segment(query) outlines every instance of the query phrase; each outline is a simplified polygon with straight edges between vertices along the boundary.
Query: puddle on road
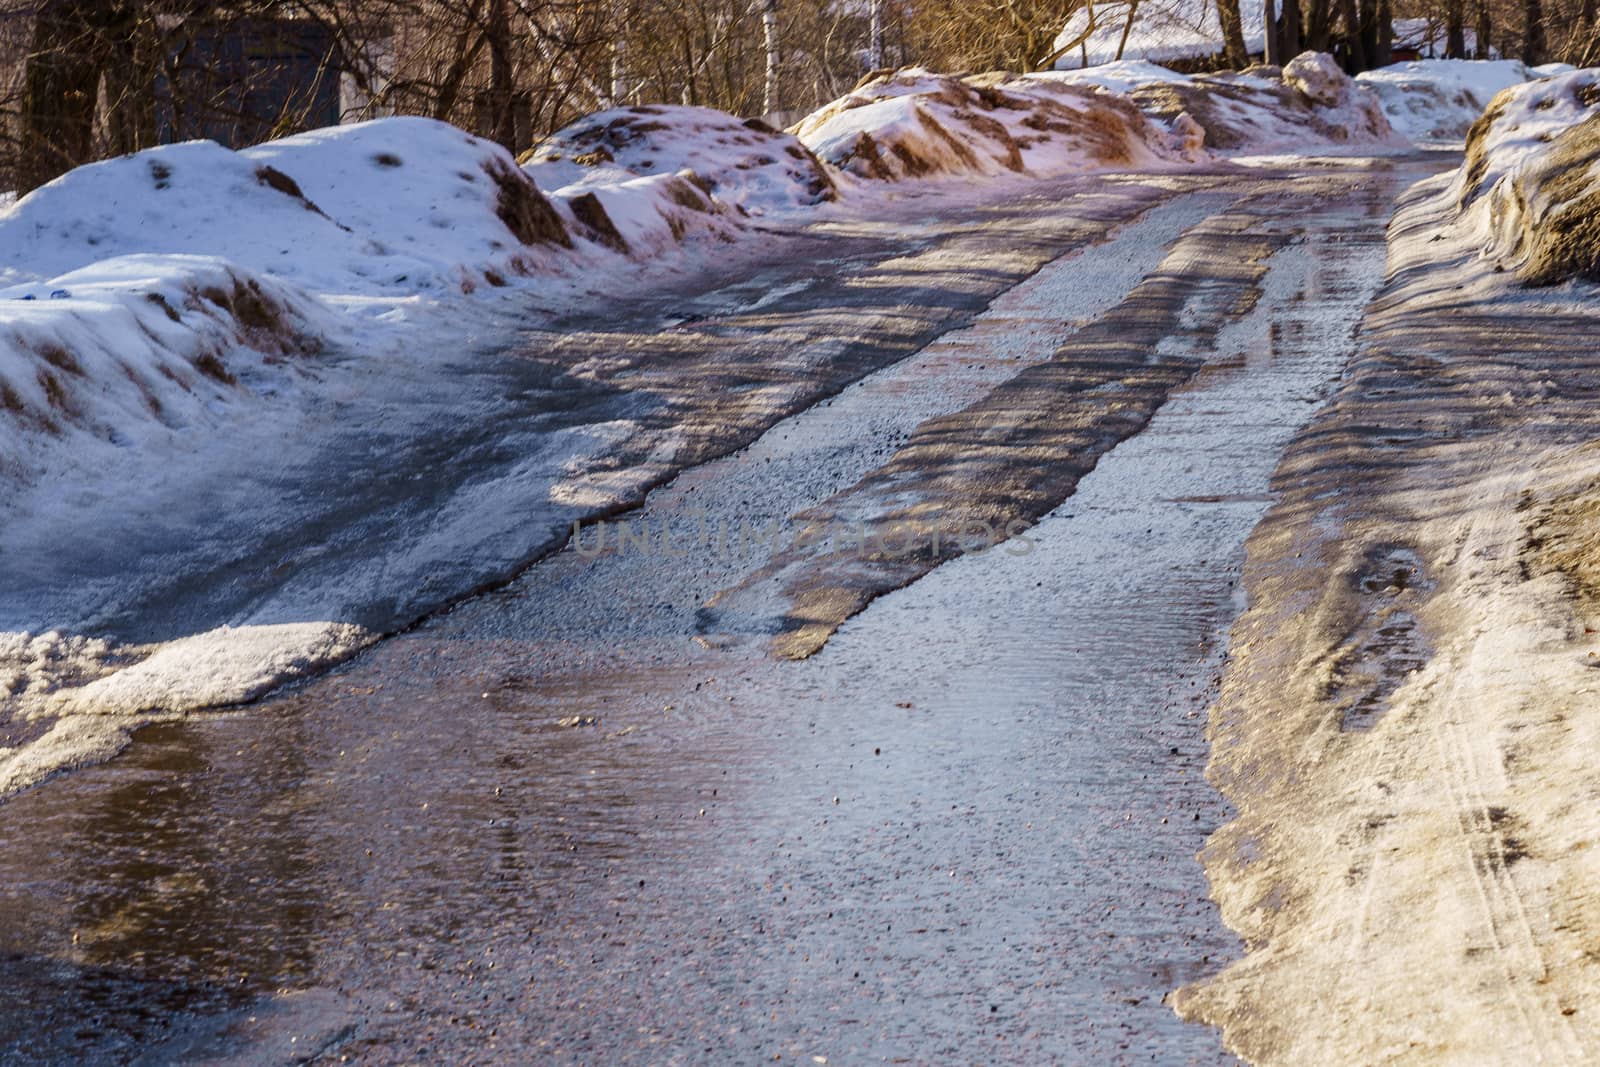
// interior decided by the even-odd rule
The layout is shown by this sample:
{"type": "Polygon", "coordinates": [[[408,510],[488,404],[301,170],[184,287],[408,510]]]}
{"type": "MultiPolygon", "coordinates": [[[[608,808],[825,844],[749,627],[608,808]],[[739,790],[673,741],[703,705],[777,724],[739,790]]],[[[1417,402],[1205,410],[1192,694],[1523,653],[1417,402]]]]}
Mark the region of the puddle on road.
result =
{"type": "MultiPolygon", "coordinates": [[[[1220,662],[1219,637],[1238,609],[1237,566],[1279,452],[1348,356],[1335,340],[1382,269],[1381,255],[1316,236],[1276,257],[1257,313],[1223,332],[1220,362],[1277,337],[1272,356],[1205,372],[1113,453],[1020,545],[959,559],[849,621],[819,657],[797,664],[689,645],[694,607],[745,561],[559,557],[308,688],[240,715],[151,728],[122,760],[14,799],[0,823],[0,948],[19,987],[0,1013],[0,1047],[58,1059],[170,1039],[175,1011],[246,1059],[292,1054],[296,1025],[246,1033],[234,1011],[282,989],[317,991],[316,1032],[354,1035],[339,1051],[369,1061],[563,1058],[588,1062],[916,1059],[1029,1061],[1222,1060],[1214,1032],[1178,1022],[1161,997],[1237,951],[1212,908],[1194,853],[1226,814],[1203,779],[1205,699],[1220,662]],[[1321,278],[1346,295],[1340,307],[1292,299],[1321,278]]],[[[779,427],[741,457],[688,474],[653,497],[645,516],[696,506],[777,513],[872,464],[859,443],[874,432],[846,394],[827,408],[779,427]],[[836,449],[827,435],[861,423],[836,449]]]]}

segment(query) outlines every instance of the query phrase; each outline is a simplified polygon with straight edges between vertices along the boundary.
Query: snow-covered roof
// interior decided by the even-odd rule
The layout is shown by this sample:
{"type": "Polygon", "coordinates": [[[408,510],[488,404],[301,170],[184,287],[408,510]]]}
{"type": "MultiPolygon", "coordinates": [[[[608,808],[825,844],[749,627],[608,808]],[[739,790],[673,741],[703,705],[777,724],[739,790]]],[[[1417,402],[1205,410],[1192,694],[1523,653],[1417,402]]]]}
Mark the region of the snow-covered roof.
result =
{"type": "MultiPolygon", "coordinates": [[[[1116,0],[1078,9],[1055,40],[1054,49],[1062,49],[1089,31],[1081,45],[1072,48],[1056,62],[1056,69],[1074,69],[1125,60],[1146,60],[1156,63],[1208,57],[1223,51],[1223,39],[1215,0],[1144,0],[1131,4],[1125,0],[1116,0]]],[[[1242,5],[1243,34],[1248,52],[1262,52],[1265,39],[1261,4],[1252,2],[1242,5]]]]}

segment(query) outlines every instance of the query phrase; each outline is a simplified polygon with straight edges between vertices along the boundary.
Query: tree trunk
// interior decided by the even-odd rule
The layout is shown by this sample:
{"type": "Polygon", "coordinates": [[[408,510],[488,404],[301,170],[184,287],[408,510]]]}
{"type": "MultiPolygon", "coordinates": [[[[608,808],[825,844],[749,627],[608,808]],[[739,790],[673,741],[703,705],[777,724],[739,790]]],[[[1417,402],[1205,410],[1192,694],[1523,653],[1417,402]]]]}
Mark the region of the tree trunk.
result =
{"type": "Polygon", "coordinates": [[[1393,62],[1392,50],[1393,40],[1393,12],[1391,0],[1378,0],[1376,10],[1376,44],[1374,52],[1370,58],[1375,68],[1386,67],[1393,62]]]}
{"type": "Polygon", "coordinates": [[[1363,51],[1370,68],[1384,65],[1378,62],[1379,36],[1378,0],[1358,0],[1359,32],[1363,51]]]}
{"type": "Polygon", "coordinates": [[[883,69],[885,61],[884,52],[883,0],[870,0],[869,17],[870,21],[869,34],[869,69],[874,71],[883,69]]]}
{"type": "Polygon", "coordinates": [[[156,27],[152,19],[130,10],[124,13],[111,39],[110,61],[104,73],[104,86],[107,111],[106,120],[112,151],[118,154],[128,154],[156,144],[156,114],[154,88],[159,59],[156,27]]]}
{"type": "Polygon", "coordinates": [[[1353,75],[1369,69],[1365,49],[1363,45],[1359,15],[1356,0],[1341,0],[1341,17],[1343,21],[1343,39],[1347,52],[1347,72],[1353,75]]]}
{"type": "Polygon", "coordinates": [[[1286,59],[1292,59],[1300,54],[1302,47],[1301,11],[1299,0],[1284,0],[1280,41],[1283,53],[1286,59]]]}
{"type": "Polygon", "coordinates": [[[614,9],[613,14],[618,20],[611,42],[610,71],[610,103],[612,107],[624,107],[627,102],[623,97],[628,96],[627,43],[622,20],[626,17],[623,11],[614,9]]]}
{"type": "Polygon", "coordinates": [[[1448,0],[1446,7],[1446,59],[1465,59],[1466,53],[1464,32],[1465,18],[1465,0],[1448,0]]]}
{"type": "MultiPolygon", "coordinates": [[[[1278,20],[1274,0],[1262,0],[1263,8],[1263,20],[1265,36],[1264,47],[1264,60],[1267,65],[1280,66],[1285,62],[1279,35],[1278,20]]],[[[1292,4],[1294,0],[1287,0],[1292,4]]]]}
{"type": "Polygon", "coordinates": [[[1475,0],[1475,33],[1474,58],[1480,60],[1489,59],[1491,44],[1491,31],[1492,27],[1489,0],[1475,0]]]}
{"type": "Polygon", "coordinates": [[[514,154],[518,150],[514,103],[515,93],[508,0],[492,0],[486,36],[490,54],[490,121],[487,133],[490,138],[514,154]]]}
{"type": "Polygon", "coordinates": [[[1521,60],[1529,66],[1545,63],[1546,45],[1543,7],[1542,0],[1525,0],[1524,9],[1525,32],[1521,60]]]}
{"type": "Polygon", "coordinates": [[[1241,69],[1249,64],[1249,55],[1243,38],[1240,0],[1216,0],[1219,20],[1224,38],[1224,61],[1227,66],[1236,69],[1241,69]]]}
{"type": "Polygon", "coordinates": [[[762,0],[761,12],[765,55],[765,73],[763,103],[763,113],[769,115],[776,112],[779,87],[780,51],[778,9],[778,0],[762,0]]]}
{"type": "Polygon", "coordinates": [[[1130,0],[1127,14],[1122,32],[1120,36],[1117,50],[1115,56],[1115,61],[1121,61],[1132,29],[1136,18],[1140,0],[1130,0]]]}
{"type": "Polygon", "coordinates": [[[460,102],[466,79],[482,50],[484,43],[483,37],[477,35],[475,26],[464,25],[454,37],[451,60],[439,81],[432,104],[432,117],[442,121],[449,121],[453,117],[460,102]]]}
{"type": "Polygon", "coordinates": [[[1331,42],[1331,19],[1330,0],[1306,0],[1306,6],[1303,10],[1305,17],[1305,34],[1304,47],[1310,51],[1329,52],[1331,42]]]}

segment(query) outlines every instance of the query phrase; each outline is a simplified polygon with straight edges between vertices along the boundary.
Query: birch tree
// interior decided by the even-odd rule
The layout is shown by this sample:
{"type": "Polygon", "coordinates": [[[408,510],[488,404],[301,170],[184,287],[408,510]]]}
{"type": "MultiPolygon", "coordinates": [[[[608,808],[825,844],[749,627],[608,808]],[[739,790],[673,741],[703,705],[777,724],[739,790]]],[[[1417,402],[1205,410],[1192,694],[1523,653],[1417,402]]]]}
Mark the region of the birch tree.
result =
{"type": "Polygon", "coordinates": [[[770,115],[778,110],[777,102],[779,87],[780,55],[778,0],[761,0],[761,16],[765,57],[765,75],[763,97],[763,113],[770,115]]]}
{"type": "Polygon", "coordinates": [[[883,0],[870,0],[869,9],[869,41],[868,66],[870,70],[881,70],[884,66],[884,45],[883,0]]]}

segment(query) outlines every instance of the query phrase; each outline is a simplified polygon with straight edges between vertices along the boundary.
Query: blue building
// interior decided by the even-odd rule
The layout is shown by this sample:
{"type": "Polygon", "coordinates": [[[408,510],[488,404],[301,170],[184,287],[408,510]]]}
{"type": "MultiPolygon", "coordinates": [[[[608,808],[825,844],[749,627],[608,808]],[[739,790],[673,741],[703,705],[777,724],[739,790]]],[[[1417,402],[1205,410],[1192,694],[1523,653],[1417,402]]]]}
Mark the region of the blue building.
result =
{"type": "Polygon", "coordinates": [[[169,49],[156,85],[156,122],[160,143],[209,138],[234,149],[303,130],[337,124],[340,119],[340,71],[335,37],[326,26],[307,20],[250,19],[201,25],[181,35],[169,49]]]}

